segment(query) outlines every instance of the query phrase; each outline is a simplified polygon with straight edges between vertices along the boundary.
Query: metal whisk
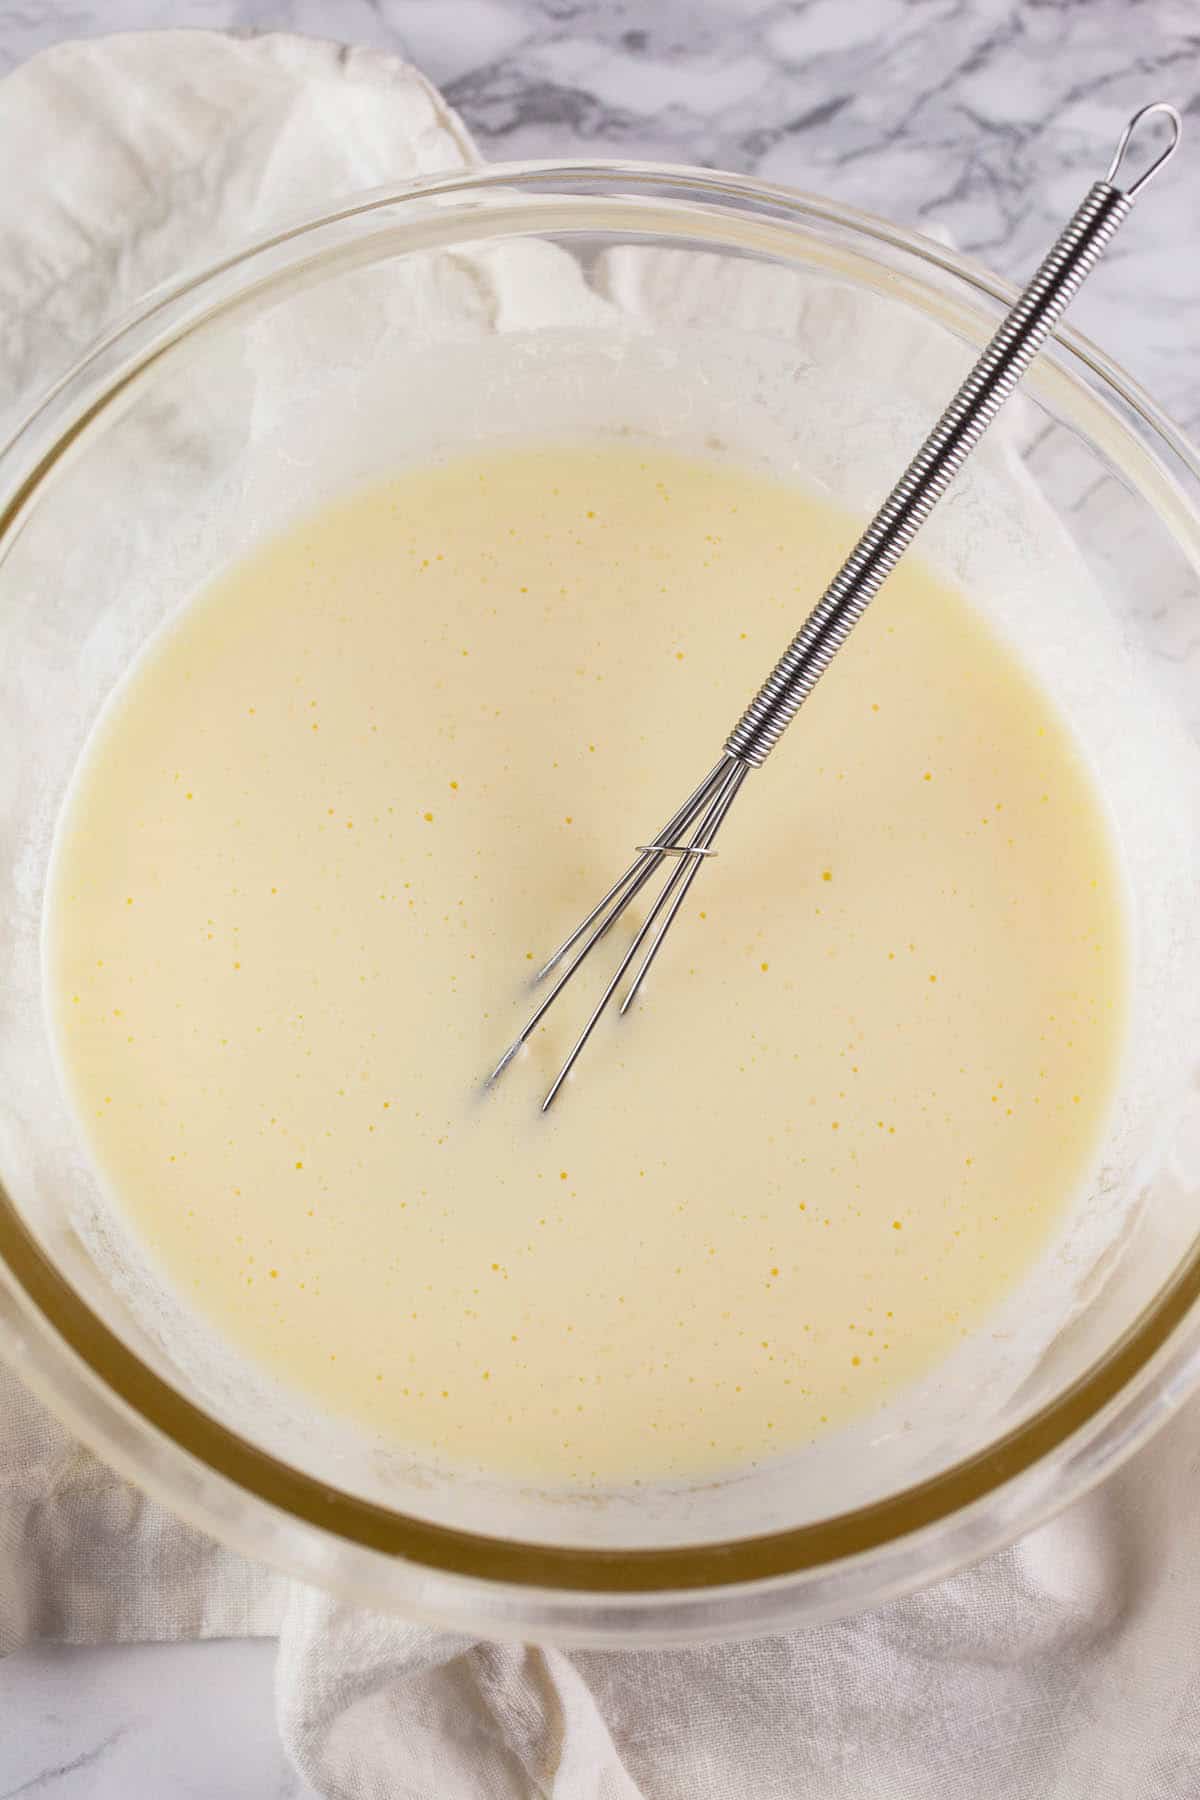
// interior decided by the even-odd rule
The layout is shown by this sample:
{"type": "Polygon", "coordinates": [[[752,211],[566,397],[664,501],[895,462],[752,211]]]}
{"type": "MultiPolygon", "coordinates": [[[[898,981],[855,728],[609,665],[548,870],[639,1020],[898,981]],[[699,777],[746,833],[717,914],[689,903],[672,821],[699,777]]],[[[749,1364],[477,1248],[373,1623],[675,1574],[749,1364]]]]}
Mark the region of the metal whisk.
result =
{"type": "Polygon", "coordinates": [[[549,1109],[599,1021],[639,955],[641,959],[619,1009],[622,1014],[631,1006],[664,942],[749,772],[761,767],[893,568],[1056,326],[1067,307],[1127,217],[1139,192],[1175,152],[1182,129],[1177,109],[1161,100],[1139,110],[1126,125],[1104,179],[1094,184],[870,524],[731,732],[715,766],[651,841],[639,847],[634,861],[538,971],[536,983],[567,963],[489,1078],[493,1083],[508,1066],[595,947],[667,860],[673,864],[647,915],[608,982],[545,1097],[541,1110],[549,1109]],[[1170,124],[1170,140],[1138,178],[1122,188],[1116,184],[1135,129],[1153,115],[1163,115],[1170,124]]]}

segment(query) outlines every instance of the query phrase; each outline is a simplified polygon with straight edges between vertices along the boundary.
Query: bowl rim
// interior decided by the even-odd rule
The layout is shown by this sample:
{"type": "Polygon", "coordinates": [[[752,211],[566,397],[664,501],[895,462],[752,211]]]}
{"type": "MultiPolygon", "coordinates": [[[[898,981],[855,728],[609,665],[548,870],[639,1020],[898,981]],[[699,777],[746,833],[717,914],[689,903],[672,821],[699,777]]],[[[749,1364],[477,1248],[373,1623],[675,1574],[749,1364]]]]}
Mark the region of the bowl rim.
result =
{"type": "MultiPolygon", "coordinates": [[[[736,1630],[748,1596],[766,1584],[790,1590],[853,1561],[860,1569],[858,1606],[917,1585],[993,1551],[1066,1504],[1131,1451],[1200,1378],[1200,1237],[1152,1301],[1109,1349],[1058,1396],[988,1446],[923,1481],[848,1513],[781,1531],[721,1542],[668,1548],[600,1549],[511,1540],[433,1524],[319,1482],[253,1444],[179,1393],[120,1340],[57,1270],[0,1184],[0,1303],[0,1343],[32,1386],[104,1457],[214,1534],[262,1559],[260,1536],[223,1506],[196,1500],[196,1470],[288,1522],[408,1567],[515,1592],[517,1612],[528,1592],[612,1603],[617,1636],[646,1601],[743,1595],[716,1627],[736,1630]],[[148,1471],[111,1428],[67,1398],[64,1356],[97,1397],[107,1397],[157,1448],[148,1471]],[[1060,1450],[1070,1472],[1052,1491],[1030,1477],[1060,1450]],[[962,1528],[934,1559],[917,1548],[954,1521],[962,1528]],[[1005,1487],[1012,1501],[989,1522],[979,1509],[1005,1487]],[[1169,1371],[1171,1406],[1160,1405],[1151,1389],[1169,1371]]],[[[727,208],[730,219],[763,211],[782,226],[828,225],[953,276],[969,302],[1010,303],[1017,290],[978,264],[911,230],[805,191],[748,177],[667,164],[577,159],[492,164],[379,189],[301,219],[147,295],[59,379],[0,450],[0,554],[41,485],[82,433],[149,364],[218,316],[267,254],[303,245],[330,228],[396,211],[415,201],[461,202],[514,187],[563,199],[630,201],[641,191],[669,209],[681,199],[727,208]]],[[[1200,461],[1181,432],[1125,372],[1084,336],[1065,329],[1056,334],[1056,361],[1082,366],[1143,423],[1200,487],[1200,461]]],[[[328,1560],[314,1554],[268,1555],[329,1586],[328,1560]]],[[[449,1607],[435,1596],[431,1615],[443,1619],[449,1607]]],[[[378,1591],[375,1559],[374,1603],[397,1599],[378,1591]]]]}

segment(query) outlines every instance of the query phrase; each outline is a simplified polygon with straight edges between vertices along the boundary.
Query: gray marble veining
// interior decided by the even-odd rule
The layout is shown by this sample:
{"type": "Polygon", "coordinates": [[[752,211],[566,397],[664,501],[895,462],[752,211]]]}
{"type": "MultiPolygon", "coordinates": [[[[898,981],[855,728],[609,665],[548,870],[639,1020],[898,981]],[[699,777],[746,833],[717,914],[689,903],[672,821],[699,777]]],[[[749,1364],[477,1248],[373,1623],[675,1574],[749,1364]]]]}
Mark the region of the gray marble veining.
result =
{"type": "MultiPolygon", "coordinates": [[[[295,30],[403,51],[445,89],[491,157],[597,155],[700,162],[789,182],[939,233],[1016,281],[1025,275],[1103,162],[1123,118],[1147,98],[1166,96],[1200,119],[1200,11],[1191,0],[758,0],[386,0],[0,0],[0,70],[64,35],[168,25],[295,30]]],[[[1179,171],[1124,236],[1104,277],[1082,297],[1074,321],[1116,355],[1186,427],[1200,422],[1200,339],[1192,328],[1200,300],[1200,183],[1179,171]]]]}
{"type": "MultiPolygon", "coordinates": [[[[403,52],[442,85],[489,157],[601,156],[699,162],[799,185],[942,235],[1015,281],[1025,275],[1103,164],[1124,117],[1149,98],[1173,98],[1193,126],[1192,167],[1183,158],[1126,229],[1104,271],[1083,295],[1073,319],[1118,357],[1186,427],[1200,420],[1200,9],[1194,0],[700,0],[220,0],[0,0],[0,73],[63,37],[169,26],[299,31],[403,52]]],[[[303,1792],[274,1741],[269,1644],[236,1644],[111,1651],[25,1653],[0,1666],[0,1799],[174,1800],[174,1796],[300,1800],[303,1792]]]]}
{"type": "Polygon", "coordinates": [[[311,1792],[285,1759],[276,1732],[273,1693],[274,1644],[264,1641],[90,1649],[45,1648],[19,1652],[0,1664],[0,1800],[190,1800],[311,1800],[311,1792]]]}

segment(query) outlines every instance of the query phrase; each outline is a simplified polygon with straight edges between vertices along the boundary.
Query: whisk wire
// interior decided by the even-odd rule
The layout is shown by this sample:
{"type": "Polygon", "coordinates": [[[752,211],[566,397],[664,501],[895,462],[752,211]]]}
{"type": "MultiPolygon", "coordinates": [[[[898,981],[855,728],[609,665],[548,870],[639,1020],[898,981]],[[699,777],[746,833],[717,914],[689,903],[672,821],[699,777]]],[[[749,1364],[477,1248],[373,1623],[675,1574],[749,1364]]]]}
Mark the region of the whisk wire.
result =
{"type": "MultiPolygon", "coordinates": [[[[710,848],[712,842],[749,768],[732,758],[724,758],[720,780],[688,844],[683,849],[646,918],[625,953],[545,1096],[541,1110],[548,1110],[659,917],[665,913],[621,1012],[625,1012],[637,991],[710,848]]],[[[656,845],[656,861],[679,845],[656,845]]]]}
{"type": "Polygon", "coordinates": [[[714,853],[711,846],[749,770],[749,766],[729,757],[729,770],[725,782],[718,790],[691,845],[684,850],[679,867],[682,878],[664,918],[649,947],[619,1010],[621,1016],[625,1015],[634,1001],[662,945],[668,931],[706,857],[714,853]]]}
{"type": "MultiPolygon", "coordinates": [[[[652,843],[638,846],[639,855],[585,918],[555,950],[535,974],[534,981],[539,983],[558,964],[644,867],[648,866],[642,885],[666,854],[678,852],[674,839],[687,827],[716,785],[726,766],[726,760],[723,756],[680,808],[666,823],[652,843]]],[[[606,932],[636,891],[635,886],[603,926],[606,932]]]]}
{"type": "MultiPolygon", "coordinates": [[[[705,842],[681,846],[676,841],[710,802],[727,788],[731,759],[725,754],[651,842],[641,848],[638,856],[575,930],[558,947],[533,978],[536,986],[568,957],[582,937],[584,941],[493,1069],[487,1084],[494,1083],[506,1069],[601,938],[606,935],[669,855],[679,858],[663,893],[669,893],[687,864],[697,866],[709,852],[713,831],[705,842]]],[[[607,996],[568,1059],[573,1063],[607,1001],[607,996]]],[[[563,1069],[544,1105],[548,1106],[569,1069],[563,1069]]],[[[614,990],[631,958],[626,958],[610,991],[614,990]]],[[[656,917],[662,902],[661,896],[646,924],[656,917]]],[[[644,939],[645,927],[632,948],[644,939]]]]}

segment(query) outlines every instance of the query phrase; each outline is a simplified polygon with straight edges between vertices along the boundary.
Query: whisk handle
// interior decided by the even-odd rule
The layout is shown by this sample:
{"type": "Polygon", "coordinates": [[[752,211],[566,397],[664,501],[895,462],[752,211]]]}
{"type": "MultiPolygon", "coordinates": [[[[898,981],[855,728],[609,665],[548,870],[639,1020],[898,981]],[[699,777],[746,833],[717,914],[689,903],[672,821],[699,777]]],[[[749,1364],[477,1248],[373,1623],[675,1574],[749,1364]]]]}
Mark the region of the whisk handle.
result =
{"type": "Polygon", "coordinates": [[[1160,101],[1137,113],[1126,128],[1105,180],[1095,182],[905,471],[726,740],[726,755],[752,767],[761,766],[1027,369],[1131,210],[1137,192],[1174,151],[1181,130],[1177,112],[1160,101]],[[1133,131],[1141,119],[1154,112],[1168,114],[1174,130],[1169,145],[1135,183],[1124,189],[1114,184],[1133,131]]]}

